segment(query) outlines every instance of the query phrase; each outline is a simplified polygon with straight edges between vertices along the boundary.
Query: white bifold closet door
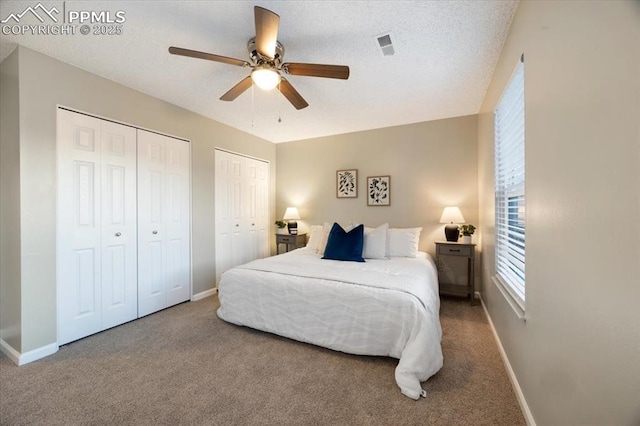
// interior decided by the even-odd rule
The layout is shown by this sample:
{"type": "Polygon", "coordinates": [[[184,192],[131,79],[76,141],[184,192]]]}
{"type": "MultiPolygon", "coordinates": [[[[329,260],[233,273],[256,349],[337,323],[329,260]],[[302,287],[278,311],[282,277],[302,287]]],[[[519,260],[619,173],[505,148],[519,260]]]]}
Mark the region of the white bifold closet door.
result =
{"type": "Polygon", "coordinates": [[[216,284],[219,283],[222,273],[235,266],[269,255],[269,163],[220,150],[215,150],[215,166],[216,256],[216,284]]]}
{"type": "Polygon", "coordinates": [[[58,108],[57,160],[58,168],[57,197],[57,269],[58,345],[64,344],[190,299],[190,150],[188,142],[58,108]]]}
{"type": "Polygon", "coordinates": [[[146,131],[138,130],[138,254],[138,315],[142,316],[188,300],[190,296],[190,210],[189,205],[190,152],[188,142],[146,131]]]}
{"type": "Polygon", "coordinates": [[[136,172],[136,129],[65,110],[59,109],[57,144],[58,165],[57,252],[58,308],[58,344],[63,344],[137,318],[137,239],[136,172]]]}

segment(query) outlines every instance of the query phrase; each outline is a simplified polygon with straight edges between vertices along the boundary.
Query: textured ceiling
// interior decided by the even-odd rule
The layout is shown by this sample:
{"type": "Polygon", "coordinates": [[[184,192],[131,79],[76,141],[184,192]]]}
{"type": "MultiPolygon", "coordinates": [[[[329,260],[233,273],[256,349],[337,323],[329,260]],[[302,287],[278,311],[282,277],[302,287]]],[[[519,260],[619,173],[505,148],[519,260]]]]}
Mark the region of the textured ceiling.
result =
{"type": "MultiPolygon", "coordinates": [[[[67,1],[41,1],[46,8],[72,10],[126,12],[121,35],[2,35],[0,41],[0,60],[4,59],[17,43],[145,93],[273,142],[282,142],[473,114],[479,110],[517,5],[517,1],[256,1],[67,1]],[[279,41],[285,46],[284,61],[348,65],[351,72],[349,81],[296,76],[286,77],[311,106],[298,112],[276,91],[264,92],[257,88],[248,90],[233,102],[223,102],[217,98],[250,73],[248,69],[219,63],[171,55],[166,50],[171,45],[247,60],[246,42],[255,35],[253,5],[262,6],[280,15],[279,41]],[[390,32],[395,51],[394,56],[383,56],[375,37],[390,32]]],[[[37,1],[2,1],[0,5],[0,20],[35,5],[37,1]]],[[[20,23],[39,24],[33,17],[25,15],[20,23]]]]}

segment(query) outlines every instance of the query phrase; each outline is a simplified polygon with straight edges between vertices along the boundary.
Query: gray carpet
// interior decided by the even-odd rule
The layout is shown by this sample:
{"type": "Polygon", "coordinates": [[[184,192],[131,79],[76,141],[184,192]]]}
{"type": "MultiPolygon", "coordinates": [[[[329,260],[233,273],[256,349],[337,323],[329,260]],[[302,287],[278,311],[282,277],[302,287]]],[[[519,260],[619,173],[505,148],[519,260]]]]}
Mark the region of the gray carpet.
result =
{"type": "Polygon", "coordinates": [[[168,425],[271,425],[525,425],[524,420],[482,309],[459,299],[444,299],[440,310],[443,333],[444,368],[423,384],[428,396],[415,402],[401,394],[394,381],[394,369],[398,361],[390,358],[357,356],[332,351],[226,323],[216,317],[217,297],[183,304],[64,346],[54,355],[18,368],[5,355],[0,355],[0,425],[107,425],[168,425]]]}

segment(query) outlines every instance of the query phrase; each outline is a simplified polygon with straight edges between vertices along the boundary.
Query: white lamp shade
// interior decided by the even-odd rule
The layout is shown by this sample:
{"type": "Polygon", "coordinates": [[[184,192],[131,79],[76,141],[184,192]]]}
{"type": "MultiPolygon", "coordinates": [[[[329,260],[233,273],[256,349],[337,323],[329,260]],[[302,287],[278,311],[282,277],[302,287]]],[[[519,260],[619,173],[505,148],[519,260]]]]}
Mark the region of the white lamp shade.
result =
{"type": "Polygon", "coordinates": [[[255,84],[260,88],[264,90],[270,90],[276,87],[280,81],[280,74],[272,69],[266,68],[256,68],[251,74],[252,79],[255,84]]]}
{"type": "Polygon", "coordinates": [[[288,207],[285,212],[283,219],[284,220],[297,220],[301,219],[298,211],[296,207],[288,207]]]}
{"type": "Polygon", "coordinates": [[[465,220],[459,208],[457,207],[445,207],[445,208],[440,219],[440,223],[448,223],[446,224],[455,223],[464,223],[465,220]]]}

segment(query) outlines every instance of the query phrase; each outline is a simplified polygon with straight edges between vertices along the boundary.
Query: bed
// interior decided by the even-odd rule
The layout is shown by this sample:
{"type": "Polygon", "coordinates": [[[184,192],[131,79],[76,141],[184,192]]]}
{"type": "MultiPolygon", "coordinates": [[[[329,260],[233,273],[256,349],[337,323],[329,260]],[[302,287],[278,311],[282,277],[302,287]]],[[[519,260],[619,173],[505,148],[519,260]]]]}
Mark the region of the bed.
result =
{"type": "Polygon", "coordinates": [[[217,313],[220,318],[236,325],[245,326],[339,351],[361,355],[387,356],[400,359],[394,375],[402,394],[414,399],[427,395],[420,385],[442,367],[441,334],[437,274],[433,260],[427,253],[417,252],[415,257],[397,257],[368,259],[364,262],[351,262],[323,259],[316,249],[306,247],[276,256],[258,260],[230,269],[224,273],[218,287],[220,306],[217,313]]]}

